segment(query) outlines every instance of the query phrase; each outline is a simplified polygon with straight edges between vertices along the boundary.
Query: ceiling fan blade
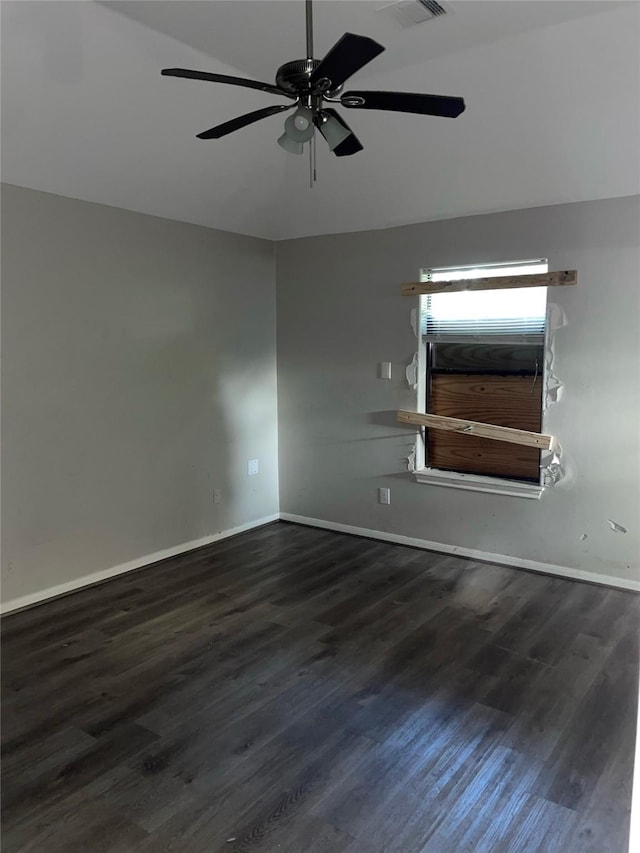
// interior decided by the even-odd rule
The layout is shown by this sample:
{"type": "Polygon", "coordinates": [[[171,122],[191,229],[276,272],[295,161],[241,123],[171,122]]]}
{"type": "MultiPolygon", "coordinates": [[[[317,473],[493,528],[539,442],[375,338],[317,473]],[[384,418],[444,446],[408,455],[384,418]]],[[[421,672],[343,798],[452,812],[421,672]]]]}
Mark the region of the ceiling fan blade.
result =
{"type": "MultiPolygon", "coordinates": [[[[351,134],[344,141],[340,143],[333,149],[333,153],[339,157],[352,155],[364,149],[363,146],[353,132],[349,126],[342,118],[336,110],[329,108],[323,110],[323,113],[328,114],[342,125],[351,134]]],[[[318,121],[317,126],[321,134],[326,137],[323,131],[322,123],[318,121]]]]}
{"type": "Polygon", "coordinates": [[[331,91],[337,88],[346,80],[382,52],[385,48],[370,38],[346,32],[331,49],[313,72],[310,79],[311,84],[316,84],[325,77],[330,83],[325,89],[331,91]]]}
{"type": "Polygon", "coordinates": [[[295,99],[295,96],[280,89],[275,85],[238,77],[221,74],[178,68],[168,68],[161,71],[162,75],[215,82],[255,89],[270,93],[295,99]]]}
{"type": "Polygon", "coordinates": [[[287,105],[275,105],[251,112],[216,126],[201,133],[197,134],[197,138],[204,139],[217,139],[222,137],[255,122],[284,110],[292,109],[294,105],[285,104],[287,105]]]}
{"type": "Polygon", "coordinates": [[[341,104],[345,107],[355,109],[367,109],[393,111],[455,118],[465,110],[465,104],[462,98],[456,97],[400,92],[370,91],[350,91],[341,95],[341,104]]]}

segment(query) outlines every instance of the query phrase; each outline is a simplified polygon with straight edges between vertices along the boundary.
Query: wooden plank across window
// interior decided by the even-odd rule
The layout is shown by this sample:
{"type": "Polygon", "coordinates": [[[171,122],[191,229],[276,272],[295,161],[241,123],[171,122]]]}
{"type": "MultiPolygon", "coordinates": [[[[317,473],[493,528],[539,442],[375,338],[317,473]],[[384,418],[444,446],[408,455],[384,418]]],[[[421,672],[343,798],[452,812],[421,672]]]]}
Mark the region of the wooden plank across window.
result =
{"type": "MultiPolygon", "coordinates": [[[[430,389],[430,412],[441,416],[467,419],[539,434],[541,427],[542,395],[542,378],[538,376],[458,374],[432,374],[430,389]]],[[[500,476],[539,481],[540,451],[538,447],[525,446],[457,432],[433,429],[428,432],[428,465],[433,468],[492,476],[500,476]]]]}
{"type": "Polygon", "coordinates": [[[556,441],[554,437],[537,432],[527,431],[470,420],[431,414],[426,414],[402,410],[396,412],[396,420],[402,423],[428,427],[461,433],[468,437],[475,436],[546,450],[555,449],[556,441]]]}
{"type": "Polygon", "coordinates": [[[498,276],[481,278],[407,283],[401,285],[402,295],[422,295],[446,292],[452,292],[505,289],[510,288],[564,286],[577,285],[577,270],[566,270],[552,272],[510,276],[498,276]]]}
{"type": "Polygon", "coordinates": [[[469,436],[474,435],[485,437],[494,440],[534,447],[546,450],[555,450],[557,446],[555,437],[549,435],[508,428],[475,421],[454,418],[430,414],[426,414],[402,410],[398,410],[396,414],[396,420],[401,423],[434,428],[462,433],[469,436]]]}

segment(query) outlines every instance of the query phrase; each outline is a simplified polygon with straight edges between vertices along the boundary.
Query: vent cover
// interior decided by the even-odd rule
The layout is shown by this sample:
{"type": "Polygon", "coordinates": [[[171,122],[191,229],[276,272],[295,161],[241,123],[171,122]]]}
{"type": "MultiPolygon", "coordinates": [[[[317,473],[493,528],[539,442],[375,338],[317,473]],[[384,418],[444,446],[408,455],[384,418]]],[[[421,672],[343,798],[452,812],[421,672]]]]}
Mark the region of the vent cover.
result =
{"type": "Polygon", "coordinates": [[[391,17],[394,21],[404,28],[411,27],[435,18],[441,17],[449,13],[449,9],[443,4],[437,0],[398,0],[400,1],[386,5],[378,10],[387,17],[391,17]]]}
{"type": "Polygon", "coordinates": [[[446,9],[435,0],[418,0],[419,4],[423,6],[430,14],[431,17],[438,17],[442,15],[446,14],[446,9]]]}

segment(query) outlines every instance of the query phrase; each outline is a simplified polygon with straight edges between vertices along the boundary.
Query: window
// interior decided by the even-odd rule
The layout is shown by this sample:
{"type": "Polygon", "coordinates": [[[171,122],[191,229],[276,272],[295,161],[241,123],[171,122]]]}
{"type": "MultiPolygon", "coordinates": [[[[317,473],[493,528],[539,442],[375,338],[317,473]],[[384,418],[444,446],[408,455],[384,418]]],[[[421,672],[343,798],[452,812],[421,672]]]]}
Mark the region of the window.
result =
{"type": "MultiPolygon", "coordinates": [[[[422,373],[424,412],[537,432],[542,432],[542,398],[544,378],[547,289],[543,287],[434,293],[421,297],[422,373]]],[[[538,485],[540,481],[540,453],[539,449],[431,428],[425,431],[424,464],[429,471],[485,477],[538,485]]],[[[487,266],[422,270],[421,281],[455,280],[545,273],[549,270],[545,259],[487,266]]]]}

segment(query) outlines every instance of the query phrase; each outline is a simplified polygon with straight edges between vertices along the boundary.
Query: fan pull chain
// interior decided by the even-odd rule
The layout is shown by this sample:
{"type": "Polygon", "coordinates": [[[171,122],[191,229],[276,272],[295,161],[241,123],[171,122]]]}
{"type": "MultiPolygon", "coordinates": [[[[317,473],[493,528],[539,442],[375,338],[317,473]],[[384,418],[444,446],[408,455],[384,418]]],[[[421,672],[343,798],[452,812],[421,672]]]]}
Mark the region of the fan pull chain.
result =
{"type": "Polygon", "coordinates": [[[314,184],[317,180],[317,174],[316,165],[317,161],[316,156],[316,138],[315,133],[309,142],[309,185],[312,190],[314,184]]]}
{"type": "Polygon", "coordinates": [[[317,165],[316,142],[316,134],[314,130],[314,134],[312,138],[313,154],[313,178],[314,184],[317,180],[317,165]]]}

